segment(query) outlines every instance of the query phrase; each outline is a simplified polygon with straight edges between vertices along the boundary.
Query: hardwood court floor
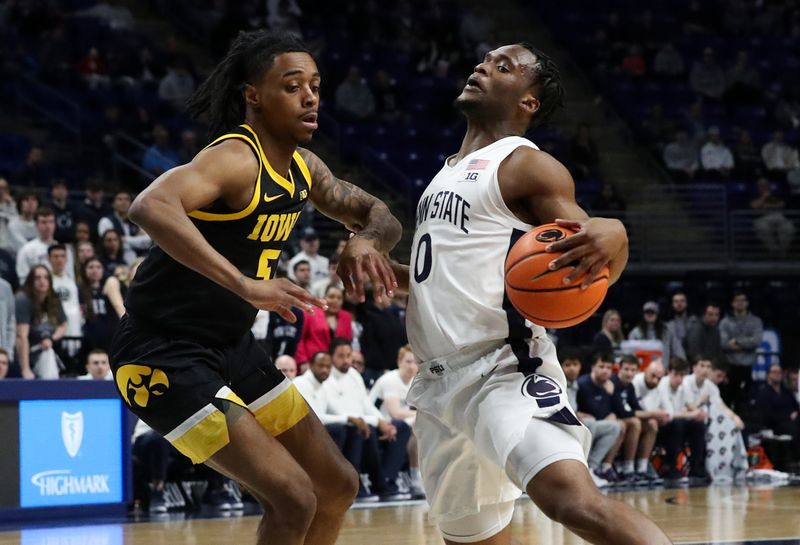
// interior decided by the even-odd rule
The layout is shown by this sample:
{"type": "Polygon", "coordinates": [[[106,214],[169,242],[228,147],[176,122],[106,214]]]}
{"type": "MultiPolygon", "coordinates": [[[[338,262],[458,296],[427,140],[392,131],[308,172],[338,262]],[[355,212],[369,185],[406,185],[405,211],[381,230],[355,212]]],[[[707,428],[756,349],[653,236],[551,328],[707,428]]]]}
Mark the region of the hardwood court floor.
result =
{"type": "MultiPolygon", "coordinates": [[[[628,503],[652,517],[676,543],[740,543],[800,544],[800,487],[711,487],[707,488],[621,492],[609,494],[628,503]]],[[[252,544],[258,516],[205,519],[170,516],[164,520],[136,523],[99,523],[85,526],[32,528],[0,533],[0,545],[173,545],[182,544],[195,545],[252,544]]],[[[420,505],[402,506],[351,510],[348,514],[338,545],[439,545],[443,543],[434,528],[426,521],[426,508],[420,505]]],[[[515,545],[577,545],[585,542],[547,519],[525,498],[518,503],[512,524],[515,545]]]]}

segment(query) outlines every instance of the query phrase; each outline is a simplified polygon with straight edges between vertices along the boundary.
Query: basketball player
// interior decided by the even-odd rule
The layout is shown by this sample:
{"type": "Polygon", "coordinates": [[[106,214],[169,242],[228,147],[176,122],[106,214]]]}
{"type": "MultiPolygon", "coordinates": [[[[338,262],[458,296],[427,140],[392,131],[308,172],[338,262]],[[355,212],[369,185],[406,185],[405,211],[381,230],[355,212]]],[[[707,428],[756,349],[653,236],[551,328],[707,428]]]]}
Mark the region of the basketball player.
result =
{"type": "Polygon", "coordinates": [[[504,294],[504,261],[509,249],[524,232],[551,221],[579,232],[551,245],[548,250],[566,252],[549,264],[552,270],[578,262],[564,282],[582,278],[586,287],[608,263],[612,282],[618,279],[627,261],[627,236],[619,220],[590,218],[575,202],[573,181],[564,166],[523,137],[530,126],[545,122],[562,102],[563,92],[554,62],[528,44],[513,44],[491,51],[475,69],[455,104],[467,117],[468,127],[459,152],[449,158],[419,200],[410,267],[394,266],[401,287],[410,284],[407,331],[415,352],[424,363],[409,392],[408,402],[417,408],[416,428],[425,490],[446,543],[510,544],[510,526],[514,503],[522,488],[547,516],[594,544],[669,544],[664,532],[639,512],[598,492],[587,469],[585,456],[591,437],[568,406],[566,382],[553,346],[542,327],[525,323],[504,294]]]}
{"type": "Polygon", "coordinates": [[[382,202],[334,176],[315,155],[297,146],[309,142],[317,126],[320,78],[314,60],[304,45],[292,36],[257,32],[239,34],[226,56],[189,102],[192,114],[207,113],[212,133],[220,136],[188,164],[165,172],[134,201],[129,216],[157,242],[132,282],[112,352],[115,379],[124,400],[137,415],[195,463],[204,463],[245,485],[267,512],[258,527],[257,544],[333,545],[345,514],[358,490],[357,476],[294,386],[277,370],[249,332],[258,308],[273,311],[293,323],[292,306],[308,311],[326,304],[285,279],[274,279],[276,266],[284,244],[308,198],[323,213],[358,231],[343,251],[338,272],[348,288],[363,297],[363,279],[368,278],[390,297],[395,279],[384,256],[400,238],[400,225],[382,202]]]}

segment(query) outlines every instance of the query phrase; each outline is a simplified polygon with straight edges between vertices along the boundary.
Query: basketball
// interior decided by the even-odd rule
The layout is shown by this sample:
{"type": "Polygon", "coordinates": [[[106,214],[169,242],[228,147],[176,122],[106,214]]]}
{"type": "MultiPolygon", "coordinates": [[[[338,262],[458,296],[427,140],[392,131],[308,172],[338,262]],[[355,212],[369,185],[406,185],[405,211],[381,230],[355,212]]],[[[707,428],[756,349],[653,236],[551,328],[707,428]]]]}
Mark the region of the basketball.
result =
{"type": "Polygon", "coordinates": [[[581,289],[582,277],[575,280],[569,284],[564,284],[563,280],[575,267],[570,264],[552,272],[547,265],[563,253],[549,253],[544,250],[549,244],[563,239],[577,232],[553,223],[540,226],[523,235],[510,250],[505,263],[505,286],[511,303],[525,318],[534,323],[548,328],[566,328],[580,323],[592,315],[599,307],[603,301],[608,289],[609,279],[609,270],[606,265],[587,289],[581,289]]]}

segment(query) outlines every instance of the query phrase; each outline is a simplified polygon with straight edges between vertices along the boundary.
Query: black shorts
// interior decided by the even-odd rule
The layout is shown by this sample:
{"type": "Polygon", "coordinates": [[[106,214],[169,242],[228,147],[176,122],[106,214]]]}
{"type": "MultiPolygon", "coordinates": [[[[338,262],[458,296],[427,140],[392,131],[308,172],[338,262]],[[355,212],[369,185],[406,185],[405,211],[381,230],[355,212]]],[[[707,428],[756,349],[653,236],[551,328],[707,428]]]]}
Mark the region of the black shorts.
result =
{"type": "Polygon", "coordinates": [[[209,347],[192,341],[163,338],[127,315],[121,320],[110,350],[111,366],[119,392],[132,411],[147,424],[162,435],[195,463],[204,462],[230,441],[224,412],[228,403],[235,403],[249,410],[266,430],[275,436],[291,428],[308,413],[308,406],[291,382],[274,366],[269,357],[248,331],[238,342],[218,347],[209,347]]]}

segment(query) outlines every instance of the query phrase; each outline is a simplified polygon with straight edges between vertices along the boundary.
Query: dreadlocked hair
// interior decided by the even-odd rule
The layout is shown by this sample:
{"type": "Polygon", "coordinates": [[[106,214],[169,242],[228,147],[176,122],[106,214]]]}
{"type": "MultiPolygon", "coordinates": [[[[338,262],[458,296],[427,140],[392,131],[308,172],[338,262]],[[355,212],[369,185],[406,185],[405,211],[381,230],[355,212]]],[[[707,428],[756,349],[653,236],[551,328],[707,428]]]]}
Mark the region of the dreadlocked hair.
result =
{"type": "Polygon", "coordinates": [[[283,53],[296,52],[311,53],[302,40],[290,33],[260,30],[248,32],[242,31],[233,41],[224,59],[220,62],[187,102],[187,109],[192,117],[197,118],[206,113],[209,127],[209,135],[213,137],[229,130],[243,122],[245,115],[245,103],[243,92],[245,85],[257,83],[266,71],[271,68],[276,56],[283,53]]]}
{"type": "Polygon", "coordinates": [[[540,106],[532,119],[530,128],[545,125],[559,108],[563,107],[565,92],[561,82],[560,73],[555,63],[551,58],[529,43],[521,42],[517,44],[533,53],[536,57],[536,62],[533,66],[534,70],[534,83],[539,91],[540,106]]]}

